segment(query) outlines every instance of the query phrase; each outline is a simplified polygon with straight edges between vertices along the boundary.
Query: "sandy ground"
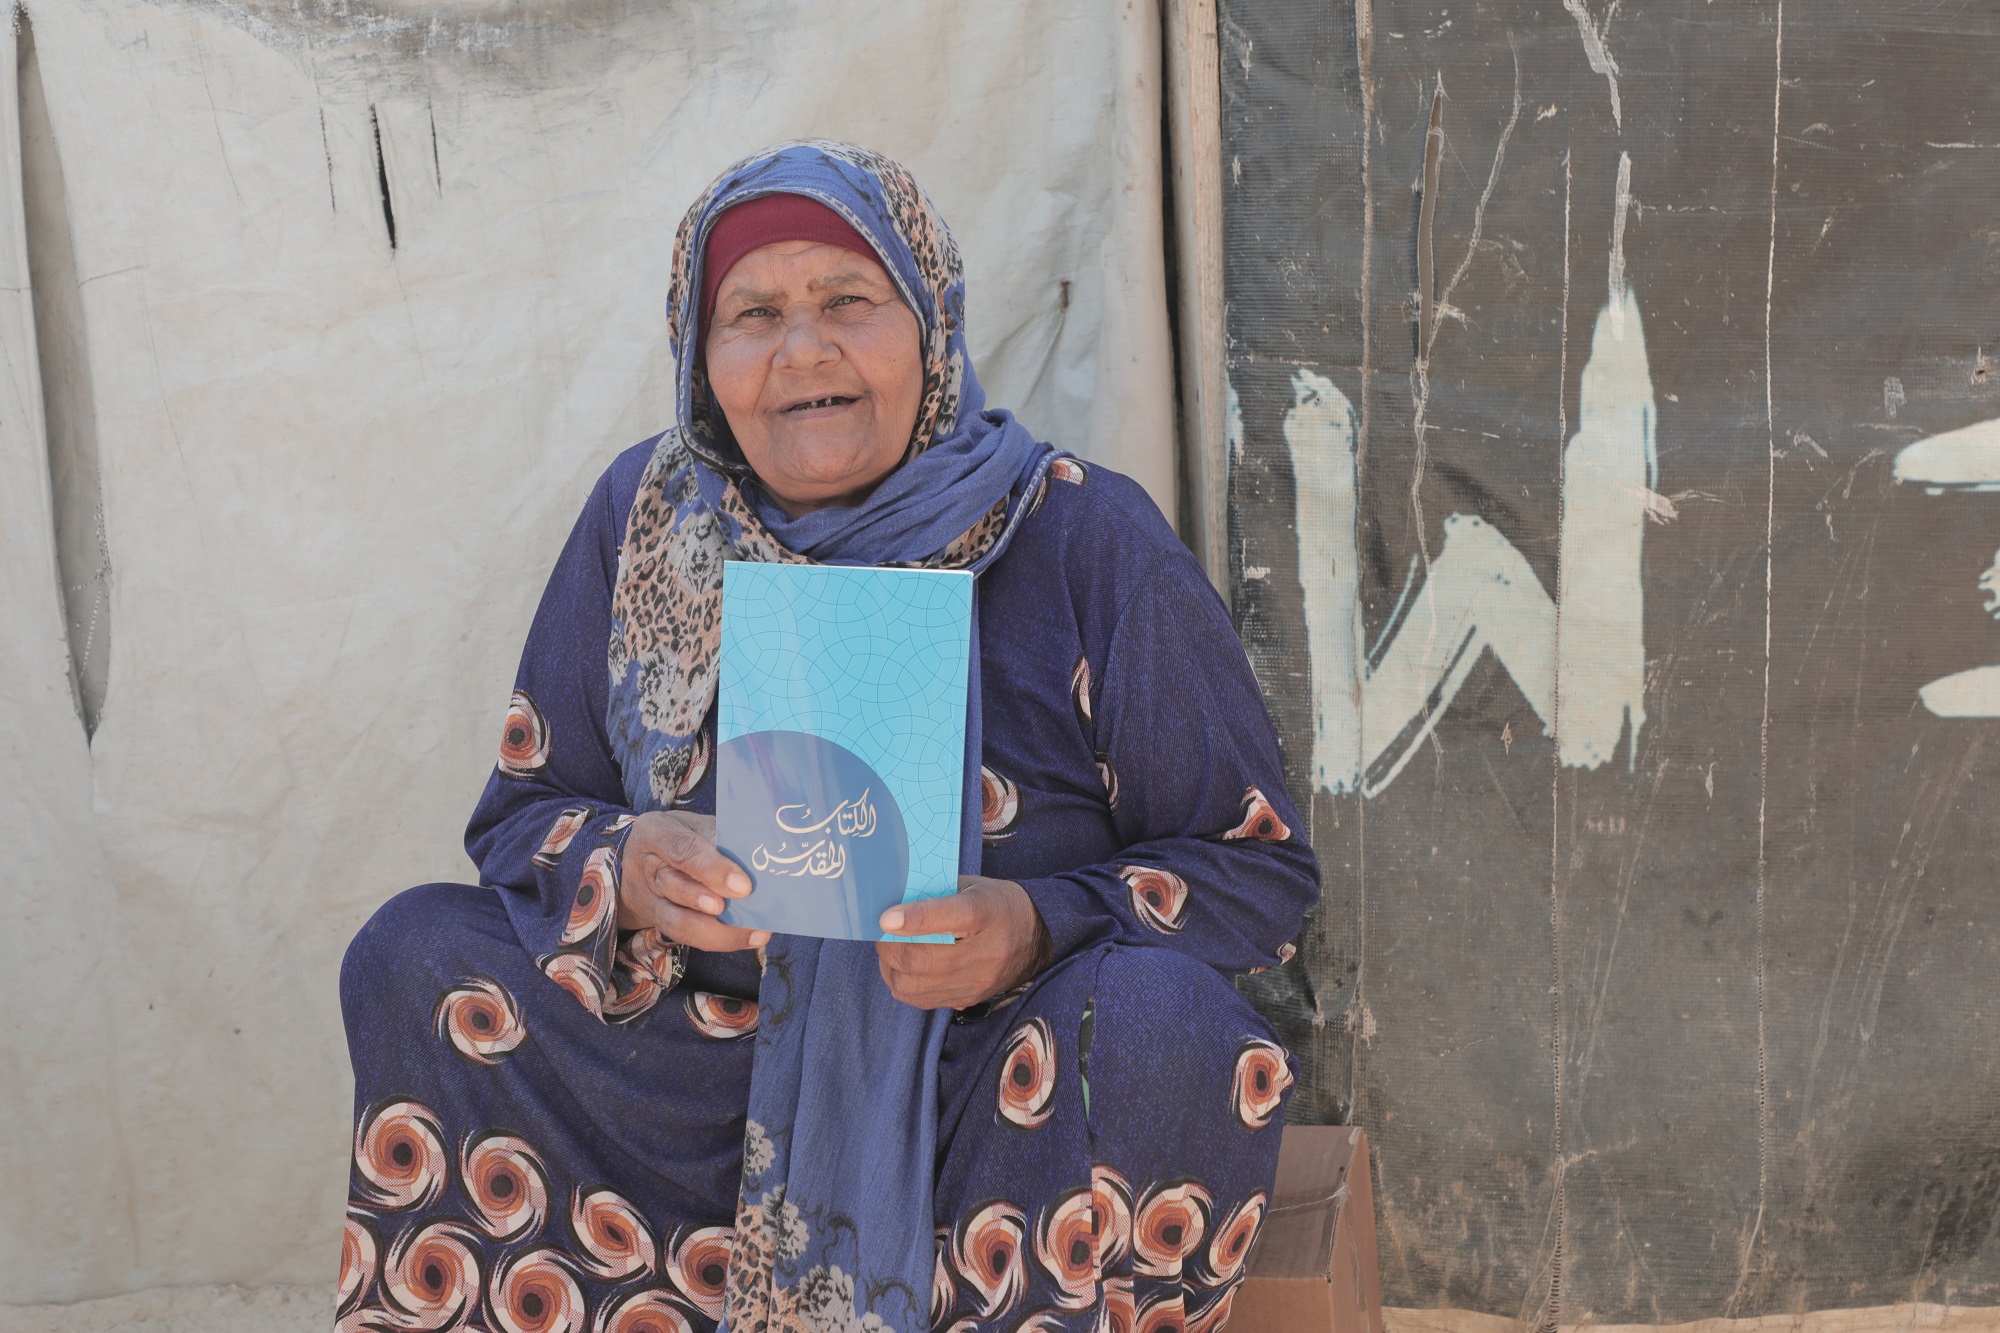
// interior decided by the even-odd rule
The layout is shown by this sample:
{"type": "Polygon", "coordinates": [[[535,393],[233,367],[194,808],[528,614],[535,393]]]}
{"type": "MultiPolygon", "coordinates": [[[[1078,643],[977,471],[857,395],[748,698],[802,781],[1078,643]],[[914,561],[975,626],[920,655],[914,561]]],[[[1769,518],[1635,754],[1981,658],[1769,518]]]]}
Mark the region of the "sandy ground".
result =
{"type": "MultiPolygon", "coordinates": [[[[332,1323],[331,1288],[308,1286],[249,1288],[214,1286],[160,1289],[68,1305],[0,1306],[0,1333],[327,1333],[332,1323]]],[[[1995,1333],[2000,1330],[2000,1309],[1956,1307],[1923,1303],[1856,1310],[1822,1311],[1755,1319],[1713,1320],[1673,1326],[1565,1324],[1564,1333],[1800,1333],[1995,1333]]],[[[1465,1311],[1384,1309],[1383,1333],[1510,1333],[1520,1327],[1515,1320],[1465,1311]]],[[[1241,1329],[1236,1333],[1282,1333],[1286,1331],[1241,1329]]]]}
{"type": "Polygon", "coordinates": [[[254,1288],[208,1286],[158,1289],[66,1305],[0,1306],[0,1333],[235,1333],[327,1333],[334,1321],[331,1286],[281,1286],[254,1288]]]}

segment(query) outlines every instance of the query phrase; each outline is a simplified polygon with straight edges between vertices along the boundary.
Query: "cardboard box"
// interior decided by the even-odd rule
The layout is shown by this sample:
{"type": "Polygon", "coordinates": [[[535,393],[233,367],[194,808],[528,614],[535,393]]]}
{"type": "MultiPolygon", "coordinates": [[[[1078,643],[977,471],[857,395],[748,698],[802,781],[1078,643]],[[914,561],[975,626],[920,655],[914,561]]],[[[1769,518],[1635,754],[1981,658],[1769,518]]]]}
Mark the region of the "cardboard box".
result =
{"type": "Polygon", "coordinates": [[[1248,1275],[1236,1294],[1228,1327],[1231,1333],[1382,1333],[1375,1221],[1366,1135],[1358,1126],[1285,1126],[1275,1189],[1263,1227],[1248,1259],[1248,1275]]]}

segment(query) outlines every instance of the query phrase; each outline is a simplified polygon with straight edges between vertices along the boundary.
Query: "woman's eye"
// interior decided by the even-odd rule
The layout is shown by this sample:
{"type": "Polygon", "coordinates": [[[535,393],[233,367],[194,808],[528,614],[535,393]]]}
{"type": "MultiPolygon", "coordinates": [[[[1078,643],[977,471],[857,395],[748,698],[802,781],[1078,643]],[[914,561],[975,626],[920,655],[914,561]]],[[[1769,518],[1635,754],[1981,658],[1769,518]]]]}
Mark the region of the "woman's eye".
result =
{"type": "Polygon", "coordinates": [[[829,303],[830,308],[862,302],[863,298],[854,294],[842,294],[833,298],[829,303]]]}

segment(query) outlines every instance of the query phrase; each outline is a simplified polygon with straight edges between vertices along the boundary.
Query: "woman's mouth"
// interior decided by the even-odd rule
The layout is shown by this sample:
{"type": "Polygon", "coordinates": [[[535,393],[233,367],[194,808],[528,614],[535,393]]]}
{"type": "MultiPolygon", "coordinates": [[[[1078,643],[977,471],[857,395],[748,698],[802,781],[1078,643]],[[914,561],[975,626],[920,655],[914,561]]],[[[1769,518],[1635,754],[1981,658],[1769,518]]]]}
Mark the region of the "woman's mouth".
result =
{"type": "Polygon", "coordinates": [[[799,413],[822,409],[842,407],[858,401],[856,397],[833,395],[797,402],[783,409],[787,413],[799,413]]]}

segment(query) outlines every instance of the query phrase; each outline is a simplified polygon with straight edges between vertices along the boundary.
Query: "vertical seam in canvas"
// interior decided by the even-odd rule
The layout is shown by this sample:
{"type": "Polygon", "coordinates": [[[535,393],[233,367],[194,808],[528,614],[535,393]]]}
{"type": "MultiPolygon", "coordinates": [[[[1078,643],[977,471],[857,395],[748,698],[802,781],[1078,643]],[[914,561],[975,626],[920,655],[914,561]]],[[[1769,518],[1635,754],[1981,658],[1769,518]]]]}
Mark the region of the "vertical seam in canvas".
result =
{"type": "Polygon", "coordinates": [[[1747,1281],[1768,1201],[1769,1172],[1769,1092],[1765,960],[1765,903],[1768,880],[1768,806],[1774,571],[1776,458],[1772,334],[1782,93],[1783,0],[1777,0],[1774,22],[1774,80],[1764,340],[1764,369],[1767,427],[1767,482],[1763,694],[1760,724],[1760,758],[1756,879],[1754,896],[1753,965],[1756,1016],[1757,1064],[1758,1207],[1743,1249],[1738,1277],[1724,1314],[1733,1318],[1747,1281]]]}
{"type": "MultiPolygon", "coordinates": [[[[1551,1332],[1558,1327],[1561,1310],[1566,1214],[1566,1168],[1563,1135],[1563,1018],[1559,931],[1561,861],[1560,856],[1561,710],[1563,598],[1562,574],[1559,566],[1554,611],[1555,638],[1550,733],[1556,744],[1552,747],[1550,911],[1550,983],[1552,1099],[1552,1152],[1555,1175],[1551,1225],[1553,1232],[1546,1313],[1540,1327],[1551,1332]]],[[[1560,333],[1558,395],[1558,533],[1566,531],[1567,463],[1567,367],[1568,307],[1571,288],[1571,208],[1573,180],[1570,155],[1566,149],[1564,163],[1563,289],[1559,321],[1560,333]]]]}
{"type": "MultiPolygon", "coordinates": [[[[1374,128],[1374,94],[1372,82],[1372,0],[1355,0],[1356,56],[1364,120],[1361,138],[1361,166],[1363,205],[1360,292],[1361,348],[1360,403],[1355,462],[1357,499],[1367,463],[1372,379],[1372,300],[1373,200],[1371,150],[1374,128]]],[[[1355,980],[1348,1021],[1349,1079],[1346,1102],[1349,1121],[1356,1119],[1360,1053],[1367,1026],[1364,986],[1367,933],[1367,798],[1358,791],[1355,796],[1356,822],[1355,980]]],[[[1356,663],[1357,682],[1366,669],[1364,663],[1356,663]]]]}

